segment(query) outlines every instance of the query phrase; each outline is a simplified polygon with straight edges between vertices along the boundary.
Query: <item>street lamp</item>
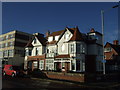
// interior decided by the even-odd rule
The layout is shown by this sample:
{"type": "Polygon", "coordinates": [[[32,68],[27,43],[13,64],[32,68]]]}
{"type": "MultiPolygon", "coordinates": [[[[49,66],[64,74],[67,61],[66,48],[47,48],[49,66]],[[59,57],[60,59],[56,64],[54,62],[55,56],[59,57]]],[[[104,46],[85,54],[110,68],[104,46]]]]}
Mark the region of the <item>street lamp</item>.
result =
{"type": "MultiPolygon", "coordinates": [[[[101,13],[102,25],[102,38],[103,50],[103,61],[102,59],[103,65],[103,74],[105,74],[105,63],[106,61],[104,59],[104,12],[106,11],[102,10],[101,9],[101,13]]],[[[113,8],[116,8],[120,6],[118,5],[114,6],[111,8],[107,10],[109,10],[113,8]]]]}

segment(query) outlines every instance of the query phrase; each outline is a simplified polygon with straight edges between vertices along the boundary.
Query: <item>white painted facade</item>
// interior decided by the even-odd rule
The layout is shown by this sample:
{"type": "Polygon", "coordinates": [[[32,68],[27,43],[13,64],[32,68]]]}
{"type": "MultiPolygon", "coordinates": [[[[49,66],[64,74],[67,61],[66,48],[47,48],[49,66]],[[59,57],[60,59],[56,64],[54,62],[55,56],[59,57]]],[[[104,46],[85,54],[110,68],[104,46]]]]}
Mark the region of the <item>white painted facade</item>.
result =
{"type": "MultiPolygon", "coordinates": [[[[35,35],[34,40],[33,38],[31,45],[32,43],[33,47],[26,47],[25,49],[26,53],[24,63],[24,68],[27,69],[27,64],[28,56],[39,56],[45,54],[46,50],[46,47],[42,45],[42,44],[35,35]]],[[[34,68],[36,65],[36,68],[39,63],[39,69],[42,70],[43,70],[44,66],[44,60],[40,60],[39,62],[35,61],[33,61],[34,68]]]]}
{"type": "MultiPolygon", "coordinates": [[[[33,44],[32,52],[31,56],[41,55],[45,54],[46,55],[45,64],[45,70],[57,70],[57,68],[58,68],[62,70],[63,66],[64,67],[68,68],[69,71],[81,72],[85,72],[85,65],[86,55],[95,55],[96,57],[96,71],[102,71],[102,64],[101,64],[103,52],[102,54],[102,36],[98,34],[94,33],[84,34],[87,39],[87,36],[93,38],[90,40],[92,40],[96,39],[96,43],[88,44],[87,41],[70,41],[71,37],[72,39],[73,33],[68,29],[67,28],[63,35],[49,36],[48,38],[48,42],[56,41],[56,43],[50,44],[45,45],[47,46],[43,46],[35,36],[35,40],[36,38],[35,42],[33,39],[32,46],[33,44]],[[36,55],[36,50],[38,51],[36,55]],[[62,57],[65,56],[66,54],[66,57],[62,57]]],[[[43,66],[40,66],[41,71],[43,68],[43,66]]],[[[28,49],[32,49],[30,48],[26,48],[26,50],[28,49]]],[[[25,60],[27,60],[27,57],[25,57],[25,60]]],[[[39,64],[41,64],[40,61],[39,64]]],[[[43,63],[42,60],[41,62],[43,63]]]]}
{"type": "Polygon", "coordinates": [[[73,36],[71,32],[68,30],[67,30],[58,42],[57,44],[58,46],[58,53],[59,55],[64,54],[69,54],[69,47],[68,42],[71,38],[73,36]]]}

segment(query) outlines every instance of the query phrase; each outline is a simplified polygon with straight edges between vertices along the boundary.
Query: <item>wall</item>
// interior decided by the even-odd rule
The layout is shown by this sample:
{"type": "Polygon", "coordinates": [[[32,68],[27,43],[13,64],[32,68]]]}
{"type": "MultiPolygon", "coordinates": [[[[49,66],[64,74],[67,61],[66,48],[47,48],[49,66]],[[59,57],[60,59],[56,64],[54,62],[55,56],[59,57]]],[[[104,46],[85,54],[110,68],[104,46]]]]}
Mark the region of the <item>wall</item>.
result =
{"type": "Polygon", "coordinates": [[[43,46],[42,45],[36,37],[35,36],[36,42],[35,44],[33,39],[32,45],[34,46],[32,52],[32,56],[36,56],[36,48],[38,48],[38,55],[42,55],[44,51],[43,50],[43,46]]]}
{"type": "Polygon", "coordinates": [[[49,53],[57,53],[57,45],[49,45],[45,48],[49,50],[49,53]]]}
{"type": "Polygon", "coordinates": [[[68,42],[67,41],[69,41],[72,36],[72,33],[68,30],[67,30],[59,41],[58,44],[58,54],[68,54],[68,42]],[[66,36],[66,34],[68,38],[67,39],[66,41],[66,36]],[[63,46],[63,44],[64,44],[64,45],[63,46]],[[63,48],[65,49],[62,49],[63,48]]]}
{"type": "Polygon", "coordinates": [[[73,73],[75,74],[71,73],[66,73],[60,72],[62,73],[54,72],[45,72],[48,78],[56,79],[65,80],[79,82],[85,82],[85,79],[84,74],[77,74],[73,73]]]}
{"type": "Polygon", "coordinates": [[[14,56],[16,57],[11,58],[8,60],[8,64],[12,65],[16,65],[20,66],[23,65],[24,61],[24,57],[14,56]]]}
{"type": "Polygon", "coordinates": [[[98,49],[96,44],[90,44],[87,46],[88,54],[89,55],[97,55],[98,51],[97,53],[98,49]]]}

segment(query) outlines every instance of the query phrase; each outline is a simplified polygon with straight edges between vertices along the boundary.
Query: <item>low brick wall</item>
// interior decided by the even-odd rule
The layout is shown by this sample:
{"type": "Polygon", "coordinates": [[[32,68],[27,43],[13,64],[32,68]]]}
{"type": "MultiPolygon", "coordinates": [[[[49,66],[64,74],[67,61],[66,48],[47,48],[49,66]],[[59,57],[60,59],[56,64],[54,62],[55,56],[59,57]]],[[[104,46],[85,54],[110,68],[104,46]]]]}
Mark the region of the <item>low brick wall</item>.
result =
{"type": "Polygon", "coordinates": [[[59,72],[43,72],[46,73],[47,77],[53,79],[67,80],[70,81],[83,82],[85,82],[84,74],[73,73],[69,73],[59,72]]]}

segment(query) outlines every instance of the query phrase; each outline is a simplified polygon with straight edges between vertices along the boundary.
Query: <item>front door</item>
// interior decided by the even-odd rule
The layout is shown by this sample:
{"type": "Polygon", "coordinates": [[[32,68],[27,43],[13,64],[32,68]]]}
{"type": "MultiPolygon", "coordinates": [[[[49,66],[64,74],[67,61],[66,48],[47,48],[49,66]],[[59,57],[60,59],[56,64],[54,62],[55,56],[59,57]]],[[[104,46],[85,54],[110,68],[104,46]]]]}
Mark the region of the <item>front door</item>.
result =
{"type": "Polygon", "coordinates": [[[71,63],[67,62],[65,64],[65,70],[66,72],[70,70],[70,64],[71,63]]]}
{"type": "Polygon", "coordinates": [[[37,68],[38,68],[38,61],[33,61],[33,70],[37,68]]]}
{"type": "Polygon", "coordinates": [[[32,70],[32,61],[28,61],[27,69],[28,68],[30,70],[32,70]]]}
{"type": "Polygon", "coordinates": [[[55,62],[55,70],[57,71],[61,71],[61,63],[59,62],[55,62]]]}

